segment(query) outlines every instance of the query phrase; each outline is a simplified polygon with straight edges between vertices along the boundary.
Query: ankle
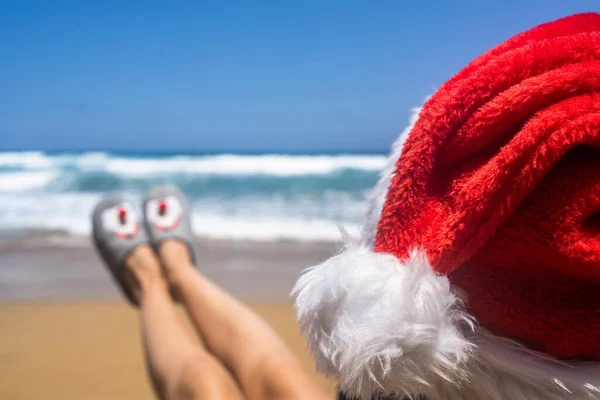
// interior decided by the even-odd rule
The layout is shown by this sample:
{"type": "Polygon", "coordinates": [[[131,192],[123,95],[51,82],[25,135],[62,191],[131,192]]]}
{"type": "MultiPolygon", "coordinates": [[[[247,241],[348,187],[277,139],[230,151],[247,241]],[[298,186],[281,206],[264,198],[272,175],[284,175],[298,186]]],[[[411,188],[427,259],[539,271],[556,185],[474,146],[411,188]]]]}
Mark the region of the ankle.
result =
{"type": "Polygon", "coordinates": [[[170,284],[175,283],[185,272],[194,268],[191,259],[188,248],[185,244],[178,240],[172,239],[168,239],[161,243],[158,249],[158,254],[170,284]]]}
{"type": "Polygon", "coordinates": [[[158,260],[150,247],[146,245],[142,245],[132,251],[132,253],[128,256],[125,264],[124,277],[125,283],[130,289],[138,301],[141,300],[142,294],[157,288],[166,288],[166,282],[158,260]]]}
{"type": "Polygon", "coordinates": [[[148,291],[154,288],[162,287],[163,288],[167,286],[166,280],[163,274],[159,271],[155,271],[143,270],[145,271],[134,272],[133,274],[142,292],[148,291]]]}
{"type": "Polygon", "coordinates": [[[180,302],[184,302],[184,295],[194,281],[198,272],[191,266],[183,268],[178,268],[171,271],[167,276],[167,282],[169,290],[174,300],[180,302]]]}

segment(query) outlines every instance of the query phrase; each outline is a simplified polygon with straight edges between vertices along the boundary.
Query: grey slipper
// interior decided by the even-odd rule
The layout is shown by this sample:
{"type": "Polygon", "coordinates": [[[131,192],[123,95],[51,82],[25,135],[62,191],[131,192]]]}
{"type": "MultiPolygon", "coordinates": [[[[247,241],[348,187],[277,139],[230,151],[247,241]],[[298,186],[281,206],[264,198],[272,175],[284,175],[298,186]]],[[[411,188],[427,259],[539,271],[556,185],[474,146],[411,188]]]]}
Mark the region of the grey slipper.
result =
{"type": "Polygon", "coordinates": [[[107,265],[114,279],[126,297],[132,304],[137,305],[134,296],[125,284],[123,275],[126,259],[130,252],[140,245],[149,242],[146,233],[142,227],[139,215],[132,205],[119,196],[113,195],[105,198],[95,207],[92,217],[93,239],[96,248],[101,257],[107,265]]]}
{"type": "Polygon", "coordinates": [[[173,239],[178,240],[187,245],[190,253],[190,257],[194,265],[196,265],[196,260],[194,248],[194,236],[192,232],[190,216],[189,205],[185,197],[175,186],[170,185],[154,186],[148,193],[144,201],[144,217],[146,228],[155,251],[157,251],[161,242],[168,239],[173,239]]]}

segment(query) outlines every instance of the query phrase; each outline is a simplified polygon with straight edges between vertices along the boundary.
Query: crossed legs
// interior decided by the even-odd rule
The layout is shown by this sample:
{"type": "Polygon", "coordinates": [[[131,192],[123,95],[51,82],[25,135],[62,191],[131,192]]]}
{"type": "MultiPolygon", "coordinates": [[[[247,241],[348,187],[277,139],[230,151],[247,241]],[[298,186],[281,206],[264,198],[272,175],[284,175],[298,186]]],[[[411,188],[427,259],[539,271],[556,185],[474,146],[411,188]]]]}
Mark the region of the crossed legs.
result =
{"type": "Polygon", "coordinates": [[[327,399],[326,395],[304,370],[297,359],[271,328],[250,309],[200,274],[193,266],[186,245],[174,240],[166,240],[161,244],[157,256],[149,246],[141,245],[127,257],[125,277],[140,305],[141,327],[149,373],[156,391],[162,400],[195,399],[245,399],[249,400],[290,399],[327,399]],[[178,315],[171,293],[182,303],[206,346],[202,346],[190,337],[178,315]]]}

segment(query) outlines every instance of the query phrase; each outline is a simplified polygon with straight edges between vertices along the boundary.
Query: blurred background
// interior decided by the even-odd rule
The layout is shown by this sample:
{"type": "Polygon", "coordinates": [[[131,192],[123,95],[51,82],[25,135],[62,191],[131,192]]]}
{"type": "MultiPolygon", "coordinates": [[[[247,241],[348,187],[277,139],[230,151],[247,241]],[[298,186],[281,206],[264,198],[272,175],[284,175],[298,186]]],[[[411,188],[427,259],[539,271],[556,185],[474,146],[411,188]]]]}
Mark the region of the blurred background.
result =
{"type": "MultiPolygon", "coordinates": [[[[0,399],[115,399],[152,398],[143,365],[135,312],[127,307],[91,248],[89,212],[106,192],[120,191],[136,202],[153,183],[176,183],[190,198],[201,266],[209,277],[250,304],[269,321],[312,369],[295,323],[288,295],[301,270],[331,256],[340,238],[338,223],[357,236],[370,191],[386,161],[389,147],[407,123],[412,109],[473,58],[513,35],[538,24],[578,12],[599,10],[598,0],[467,1],[293,2],[138,2],[0,1],[0,196],[0,399]]],[[[320,381],[333,392],[335,382],[320,381]]]]}

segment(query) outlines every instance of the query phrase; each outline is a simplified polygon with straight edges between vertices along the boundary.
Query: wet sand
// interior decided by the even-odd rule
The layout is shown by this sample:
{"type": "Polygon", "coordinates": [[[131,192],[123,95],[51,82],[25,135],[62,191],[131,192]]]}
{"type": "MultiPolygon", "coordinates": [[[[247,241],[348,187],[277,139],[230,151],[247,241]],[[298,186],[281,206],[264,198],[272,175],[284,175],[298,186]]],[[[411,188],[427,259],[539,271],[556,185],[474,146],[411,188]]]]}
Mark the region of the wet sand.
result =
{"type": "MultiPolygon", "coordinates": [[[[87,299],[119,299],[119,294],[106,269],[101,263],[87,239],[63,237],[31,237],[19,239],[0,241],[0,300],[87,299]]],[[[330,243],[276,242],[255,242],[199,240],[196,245],[199,266],[206,276],[242,300],[287,300],[294,283],[305,268],[321,262],[333,254],[336,245],[330,243]]]]}
{"type": "MultiPolygon", "coordinates": [[[[136,312],[123,301],[87,242],[31,238],[0,243],[0,399],[23,400],[83,400],[154,399],[145,371],[136,312]]],[[[246,301],[270,323],[301,359],[309,371],[333,394],[335,385],[316,374],[295,320],[288,294],[301,270],[330,256],[335,246],[324,243],[263,243],[212,241],[200,241],[198,247],[203,271],[212,279],[231,292],[246,301]]]]}

